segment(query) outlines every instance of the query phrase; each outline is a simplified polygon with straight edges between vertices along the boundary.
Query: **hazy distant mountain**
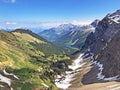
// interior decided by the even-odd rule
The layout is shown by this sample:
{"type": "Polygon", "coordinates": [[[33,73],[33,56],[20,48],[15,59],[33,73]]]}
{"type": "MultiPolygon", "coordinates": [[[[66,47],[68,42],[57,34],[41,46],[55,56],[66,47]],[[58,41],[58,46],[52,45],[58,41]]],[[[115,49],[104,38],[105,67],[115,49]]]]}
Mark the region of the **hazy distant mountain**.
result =
{"type": "Polygon", "coordinates": [[[70,24],[61,24],[63,25],[59,25],[58,27],[48,29],[43,31],[39,33],[38,34],[49,41],[54,41],[64,35],[68,33],[73,30],[77,30],[81,27],[76,25],[70,24]]]}
{"type": "Polygon", "coordinates": [[[95,28],[91,25],[87,25],[85,26],[80,26],[80,27],[70,31],[66,34],[55,40],[54,43],[61,45],[68,46],[66,47],[71,47],[80,49],[81,47],[84,43],[88,34],[91,32],[93,32],[95,28]]]}
{"type": "Polygon", "coordinates": [[[81,47],[83,44],[85,40],[85,39],[90,32],[94,32],[95,27],[97,26],[98,20],[96,20],[89,25],[80,25],[82,26],[78,25],[68,24],[63,24],[57,27],[45,30],[44,31],[39,33],[39,35],[48,40],[49,41],[50,41],[58,45],[66,47],[66,46],[72,48],[70,47],[79,48],[77,49],[81,48],[81,47]]]}
{"type": "Polygon", "coordinates": [[[26,22],[11,22],[5,21],[7,22],[0,22],[0,29],[7,31],[12,31],[16,29],[20,29],[19,28],[32,30],[34,33],[38,33],[42,31],[43,29],[43,27],[41,25],[42,23],[26,22]]]}

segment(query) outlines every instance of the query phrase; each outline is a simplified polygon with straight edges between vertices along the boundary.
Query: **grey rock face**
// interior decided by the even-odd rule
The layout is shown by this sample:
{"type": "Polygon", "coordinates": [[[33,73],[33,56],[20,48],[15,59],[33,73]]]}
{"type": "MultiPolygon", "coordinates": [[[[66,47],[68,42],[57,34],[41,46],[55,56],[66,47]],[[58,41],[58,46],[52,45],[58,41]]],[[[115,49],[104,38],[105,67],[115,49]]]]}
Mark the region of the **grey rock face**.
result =
{"type": "Polygon", "coordinates": [[[89,48],[91,52],[94,53],[94,57],[96,61],[101,63],[102,65],[103,63],[103,69],[102,74],[105,75],[105,78],[113,77],[118,75],[119,77],[120,75],[120,21],[119,23],[120,19],[120,10],[117,10],[115,13],[109,14],[99,22],[94,33],[90,33],[87,38],[84,45],[83,46],[81,50],[84,52],[86,52],[89,48]]]}
{"type": "Polygon", "coordinates": [[[93,53],[98,54],[96,53],[100,52],[101,49],[104,45],[105,47],[105,45],[109,39],[114,37],[119,30],[120,32],[120,24],[115,22],[108,17],[113,17],[113,15],[119,14],[120,16],[120,12],[118,11],[112,14],[108,15],[99,22],[94,33],[92,33],[89,35],[88,36],[85,43],[82,48],[82,51],[84,51],[88,49],[89,47],[93,53]]]}
{"type": "Polygon", "coordinates": [[[100,52],[100,56],[96,59],[100,62],[103,63],[103,68],[104,66],[103,73],[106,77],[112,77],[118,75],[120,75],[120,30],[112,39],[109,43],[108,41],[107,47],[103,50],[100,52]]]}
{"type": "Polygon", "coordinates": [[[91,23],[92,26],[96,28],[100,20],[97,19],[91,23]]]}

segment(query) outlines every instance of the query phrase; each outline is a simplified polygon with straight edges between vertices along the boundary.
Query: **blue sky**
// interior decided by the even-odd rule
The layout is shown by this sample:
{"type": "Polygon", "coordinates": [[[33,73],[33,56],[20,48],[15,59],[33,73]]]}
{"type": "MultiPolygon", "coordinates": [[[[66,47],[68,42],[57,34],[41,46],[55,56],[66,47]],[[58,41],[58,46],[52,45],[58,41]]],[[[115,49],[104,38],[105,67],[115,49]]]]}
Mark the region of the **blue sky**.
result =
{"type": "Polygon", "coordinates": [[[31,23],[36,22],[72,22],[87,22],[92,21],[95,19],[102,19],[106,14],[111,13],[117,10],[118,9],[120,9],[120,0],[0,0],[0,22],[11,22],[13,23],[11,24],[16,24],[12,22],[31,22],[31,23]]]}

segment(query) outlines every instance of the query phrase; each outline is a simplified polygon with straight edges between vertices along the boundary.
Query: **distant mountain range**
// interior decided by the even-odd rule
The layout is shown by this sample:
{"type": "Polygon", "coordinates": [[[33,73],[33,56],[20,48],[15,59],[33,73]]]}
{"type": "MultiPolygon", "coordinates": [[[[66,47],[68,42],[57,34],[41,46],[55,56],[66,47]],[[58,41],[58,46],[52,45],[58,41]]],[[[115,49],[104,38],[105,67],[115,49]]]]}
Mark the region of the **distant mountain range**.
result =
{"type": "Polygon", "coordinates": [[[39,33],[39,35],[48,40],[49,41],[61,46],[65,46],[71,48],[76,48],[80,49],[84,42],[87,36],[90,32],[94,32],[95,28],[97,25],[99,21],[100,20],[96,20],[89,25],[79,25],[67,24],[63,24],[57,27],[45,30],[39,33]]]}
{"type": "Polygon", "coordinates": [[[52,28],[45,30],[44,30],[38,34],[43,37],[49,41],[53,42],[54,41],[64,35],[73,30],[77,30],[76,29],[78,30],[79,28],[80,27],[72,24],[63,24],[57,27],[53,28],[52,28]]]}
{"type": "Polygon", "coordinates": [[[84,42],[86,38],[89,33],[94,31],[95,28],[90,25],[86,25],[88,26],[83,26],[73,30],[72,31],[68,31],[68,33],[55,40],[56,41],[52,42],[58,45],[61,45],[66,46],[70,48],[76,48],[80,49],[84,42]]]}

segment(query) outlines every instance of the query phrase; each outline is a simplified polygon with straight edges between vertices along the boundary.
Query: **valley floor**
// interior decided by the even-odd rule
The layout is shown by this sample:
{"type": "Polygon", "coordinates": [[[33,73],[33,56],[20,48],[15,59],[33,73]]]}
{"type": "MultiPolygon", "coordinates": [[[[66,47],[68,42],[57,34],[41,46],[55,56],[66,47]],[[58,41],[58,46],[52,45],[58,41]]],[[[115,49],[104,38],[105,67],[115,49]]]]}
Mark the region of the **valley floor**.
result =
{"type": "Polygon", "coordinates": [[[100,83],[91,84],[87,85],[80,86],[82,87],[74,88],[70,88],[67,90],[120,90],[120,82],[114,82],[116,81],[112,82],[100,83]]]}

